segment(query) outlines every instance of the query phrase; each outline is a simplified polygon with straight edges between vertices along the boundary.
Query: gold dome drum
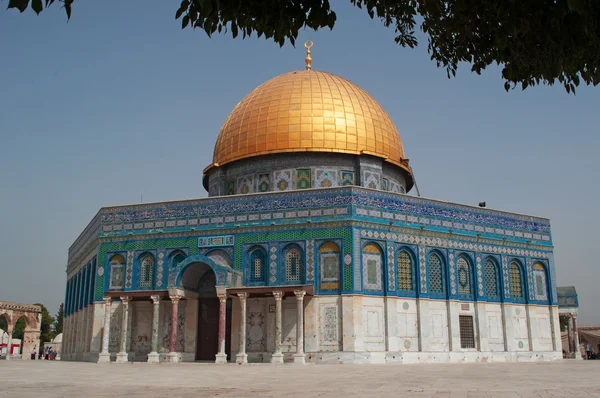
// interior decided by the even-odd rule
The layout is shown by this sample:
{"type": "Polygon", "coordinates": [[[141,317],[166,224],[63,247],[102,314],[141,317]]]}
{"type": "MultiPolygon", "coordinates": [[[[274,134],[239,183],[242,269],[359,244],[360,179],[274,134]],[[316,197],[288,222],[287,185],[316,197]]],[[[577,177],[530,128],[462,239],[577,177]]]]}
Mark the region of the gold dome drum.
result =
{"type": "Polygon", "coordinates": [[[242,100],[234,109],[223,124],[214,149],[213,163],[205,171],[238,160],[262,155],[291,152],[328,152],[376,156],[402,168],[411,175],[398,132],[391,119],[381,106],[367,92],[344,78],[325,72],[310,70],[305,70],[282,74],[260,85],[242,100]]]}

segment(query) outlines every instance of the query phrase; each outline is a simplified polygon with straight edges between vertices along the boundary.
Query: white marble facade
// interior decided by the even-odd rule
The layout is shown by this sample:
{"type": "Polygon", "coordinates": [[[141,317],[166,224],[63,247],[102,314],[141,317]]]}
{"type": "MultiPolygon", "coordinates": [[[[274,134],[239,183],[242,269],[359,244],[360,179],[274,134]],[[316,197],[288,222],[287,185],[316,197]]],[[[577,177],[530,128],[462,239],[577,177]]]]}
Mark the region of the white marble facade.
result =
{"type": "MultiPolygon", "coordinates": [[[[331,296],[306,296],[304,300],[304,349],[306,361],[317,363],[396,363],[453,362],[539,361],[560,359],[560,336],[557,306],[547,306],[435,300],[394,297],[382,297],[355,295],[331,296]],[[472,316],[475,348],[462,348],[459,316],[472,316]]],[[[246,347],[249,362],[270,362],[275,346],[275,299],[271,297],[247,298],[246,347]]],[[[146,361],[151,350],[152,316],[152,301],[131,301],[127,345],[129,361],[146,361]]],[[[63,359],[96,361],[101,347],[103,304],[95,304],[85,317],[82,310],[66,319],[68,325],[78,322],[89,322],[90,341],[71,335],[70,342],[77,345],[78,352],[64,352],[63,359]]],[[[179,301],[177,349],[182,361],[194,361],[196,350],[198,302],[193,299],[179,301]]],[[[296,350],[297,307],[295,298],[287,296],[282,303],[282,336],[281,349],[285,361],[291,361],[296,350]]],[[[169,333],[171,329],[171,301],[163,300],[160,305],[159,348],[160,360],[165,360],[169,345],[169,333]]],[[[119,350],[121,302],[113,301],[111,305],[112,317],[109,350],[114,361],[119,350]]],[[[240,303],[235,297],[233,303],[231,334],[226,338],[231,340],[231,358],[235,358],[239,348],[240,303]]],[[[79,330],[87,330],[82,324],[79,330]]]]}

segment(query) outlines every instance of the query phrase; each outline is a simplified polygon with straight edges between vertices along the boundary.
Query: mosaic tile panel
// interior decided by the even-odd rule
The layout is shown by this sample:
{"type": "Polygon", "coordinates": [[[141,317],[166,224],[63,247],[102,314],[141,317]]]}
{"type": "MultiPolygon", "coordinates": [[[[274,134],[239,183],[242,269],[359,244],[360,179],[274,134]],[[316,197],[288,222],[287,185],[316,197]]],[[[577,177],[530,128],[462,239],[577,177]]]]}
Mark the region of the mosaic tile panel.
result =
{"type": "Polygon", "coordinates": [[[257,188],[258,192],[269,192],[271,189],[270,178],[270,174],[266,173],[260,173],[259,175],[258,173],[257,184],[257,188]]]}
{"type": "Polygon", "coordinates": [[[352,255],[348,253],[344,255],[344,259],[343,286],[345,291],[352,291],[353,287],[352,270],[352,255]]]}
{"type": "Polygon", "coordinates": [[[295,188],[293,181],[293,176],[294,170],[289,169],[287,170],[279,170],[274,172],[274,189],[277,191],[283,191],[293,189],[295,188]]]}
{"type": "Polygon", "coordinates": [[[477,252],[476,259],[476,268],[477,280],[478,294],[479,298],[484,296],[483,281],[482,266],[482,262],[481,255],[477,252]]]}
{"type": "Polygon", "coordinates": [[[253,193],[254,191],[254,183],[253,176],[251,175],[246,175],[248,176],[244,176],[237,178],[236,191],[239,194],[244,194],[253,193]]]}
{"type": "Polygon", "coordinates": [[[133,270],[133,261],[134,253],[130,250],[127,254],[127,263],[126,270],[125,283],[125,287],[129,289],[132,288],[133,270]]]}
{"type": "Polygon", "coordinates": [[[163,286],[163,281],[165,266],[164,268],[165,260],[165,251],[164,249],[160,251],[159,250],[158,257],[157,266],[156,287],[159,288],[163,286]]]}
{"type": "Polygon", "coordinates": [[[337,170],[333,169],[324,169],[317,168],[315,171],[315,181],[314,188],[326,188],[333,187],[338,185],[338,179],[337,170]]]}
{"type": "Polygon", "coordinates": [[[450,286],[452,296],[457,294],[457,282],[456,273],[455,254],[454,250],[449,250],[448,259],[449,257],[450,286]]]}
{"type": "Polygon", "coordinates": [[[315,249],[315,241],[311,239],[306,241],[306,279],[308,283],[314,281],[315,249]]]}
{"type": "Polygon", "coordinates": [[[235,180],[230,180],[225,183],[225,195],[233,195],[236,193],[235,186],[235,180]]]}
{"type": "Polygon", "coordinates": [[[373,189],[381,189],[381,185],[380,180],[381,176],[380,173],[368,171],[365,171],[362,173],[363,177],[363,181],[361,185],[368,188],[373,189]]]}
{"type": "Polygon", "coordinates": [[[198,247],[206,248],[209,247],[232,246],[234,245],[235,239],[234,235],[220,235],[218,236],[210,236],[202,237],[198,238],[198,247]]]}
{"type": "Polygon", "coordinates": [[[269,251],[270,251],[269,257],[270,265],[269,278],[270,284],[274,285],[275,284],[277,283],[277,266],[278,250],[278,246],[274,244],[273,243],[270,247],[269,251]]]}
{"type": "Polygon", "coordinates": [[[350,171],[341,171],[340,174],[340,185],[344,186],[351,185],[355,185],[355,176],[354,172],[350,171]]]}
{"type": "MultiPolygon", "coordinates": [[[[361,252],[361,243],[360,238],[361,234],[364,230],[362,231],[355,229],[353,239],[353,257],[357,263],[353,270],[354,286],[354,290],[358,291],[362,290],[361,276],[361,272],[359,264],[360,264],[361,252]]],[[[346,285],[346,281],[344,284],[346,285]]]]}
{"type": "Polygon", "coordinates": [[[395,266],[394,268],[395,260],[395,255],[394,257],[395,249],[393,243],[387,242],[388,260],[388,290],[393,291],[395,290],[396,283],[395,274],[395,266]]]}
{"type": "Polygon", "coordinates": [[[306,189],[311,188],[311,184],[312,180],[311,175],[311,169],[297,169],[296,180],[296,188],[299,189],[306,189]]]}
{"type": "Polygon", "coordinates": [[[427,286],[426,271],[425,249],[423,246],[419,246],[419,252],[420,274],[420,278],[421,292],[423,293],[427,293],[428,291],[427,286]]]}
{"type": "Polygon", "coordinates": [[[502,255],[502,268],[504,283],[504,293],[506,298],[510,298],[511,296],[511,291],[509,281],[508,261],[506,257],[502,255]]]}
{"type": "Polygon", "coordinates": [[[528,281],[529,291],[529,296],[530,300],[534,300],[533,277],[532,262],[530,258],[526,258],[526,280],[528,281]]]}

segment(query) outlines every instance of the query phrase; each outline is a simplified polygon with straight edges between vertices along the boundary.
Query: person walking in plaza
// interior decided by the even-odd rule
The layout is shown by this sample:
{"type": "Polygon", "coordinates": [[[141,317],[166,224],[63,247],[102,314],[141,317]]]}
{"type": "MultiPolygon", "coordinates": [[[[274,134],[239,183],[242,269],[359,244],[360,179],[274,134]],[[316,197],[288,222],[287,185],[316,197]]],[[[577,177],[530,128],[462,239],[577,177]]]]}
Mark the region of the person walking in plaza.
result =
{"type": "Polygon", "coordinates": [[[586,359],[591,359],[591,348],[588,342],[586,341],[585,343],[586,359]]]}

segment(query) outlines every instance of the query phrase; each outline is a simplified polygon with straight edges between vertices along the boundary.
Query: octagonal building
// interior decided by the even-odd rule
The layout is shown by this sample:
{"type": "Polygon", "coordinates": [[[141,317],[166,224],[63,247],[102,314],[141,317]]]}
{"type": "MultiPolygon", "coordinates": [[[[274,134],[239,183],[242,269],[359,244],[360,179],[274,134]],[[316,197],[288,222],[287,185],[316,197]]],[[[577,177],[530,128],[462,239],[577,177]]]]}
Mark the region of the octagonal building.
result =
{"type": "Polygon", "coordinates": [[[381,105],[365,91],[342,77],[308,68],[275,77],[254,89],[231,111],[217,138],[212,162],[204,169],[203,183],[209,198],[102,208],[69,249],[68,259],[62,360],[175,362],[186,361],[294,363],[383,363],[533,361],[562,359],[552,241],[548,219],[422,198],[406,194],[413,188],[414,178],[397,129],[381,105]]]}

